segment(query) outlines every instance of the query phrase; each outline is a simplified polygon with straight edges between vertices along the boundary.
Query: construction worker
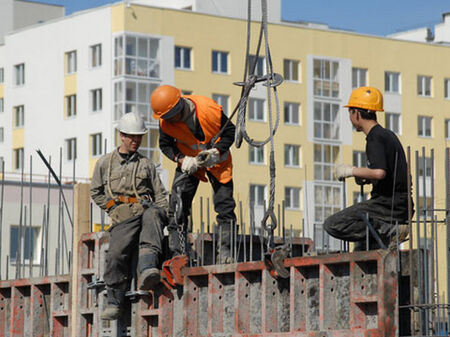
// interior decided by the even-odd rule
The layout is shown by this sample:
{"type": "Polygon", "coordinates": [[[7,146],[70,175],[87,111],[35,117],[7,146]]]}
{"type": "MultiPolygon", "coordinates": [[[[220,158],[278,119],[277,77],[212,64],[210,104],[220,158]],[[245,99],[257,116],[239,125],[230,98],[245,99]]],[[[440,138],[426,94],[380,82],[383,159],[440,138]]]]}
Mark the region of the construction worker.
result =
{"type": "Polygon", "coordinates": [[[186,232],[188,215],[190,215],[192,202],[200,181],[206,182],[208,177],[213,189],[213,200],[219,228],[219,250],[218,263],[231,263],[230,246],[230,228],[236,223],[235,204],[233,197],[232,162],[230,147],[234,141],[235,127],[223,112],[221,106],[211,99],[207,97],[195,95],[182,96],[179,89],[169,85],[162,85],[154,90],[151,97],[151,103],[154,118],[159,119],[160,131],[159,146],[163,153],[170,159],[177,163],[169,204],[169,247],[173,255],[179,255],[184,253],[179,232],[186,232]],[[175,213],[179,196],[182,202],[182,211],[178,217],[175,213]],[[213,138],[221,131],[219,140],[212,143],[213,138]],[[182,231],[176,231],[183,225],[182,231]]]}
{"type": "MultiPolygon", "coordinates": [[[[366,238],[366,224],[361,216],[369,215],[369,221],[376,230],[384,244],[388,246],[395,235],[395,222],[401,224],[403,239],[407,230],[408,210],[408,199],[412,200],[408,194],[407,177],[407,164],[403,148],[398,138],[393,132],[382,127],[377,121],[376,111],[383,111],[383,97],[380,91],[373,87],[361,87],[354,89],[346,106],[350,115],[350,120],[356,130],[366,135],[366,145],[367,167],[354,167],[350,165],[342,164],[336,166],[335,175],[338,180],[342,180],[353,175],[358,183],[370,182],[373,186],[370,199],[356,204],[332,215],[325,220],[324,228],[331,236],[343,240],[355,242],[355,250],[363,250],[366,238]]],[[[371,238],[371,248],[379,248],[371,238]]]]}
{"type": "Polygon", "coordinates": [[[102,313],[101,318],[107,320],[114,320],[119,317],[126,290],[128,289],[132,273],[131,267],[133,254],[139,246],[138,270],[139,274],[139,290],[149,290],[160,281],[159,258],[161,253],[163,234],[163,229],[167,224],[167,212],[168,206],[167,193],[152,162],[138,152],[143,135],[147,132],[144,122],[141,117],[134,113],[126,113],[119,121],[117,129],[120,133],[121,145],[113,151],[101,157],[96,164],[90,188],[91,196],[97,205],[107,212],[113,223],[109,231],[110,236],[109,247],[106,256],[106,263],[104,278],[107,288],[107,297],[108,305],[102,313]]]}

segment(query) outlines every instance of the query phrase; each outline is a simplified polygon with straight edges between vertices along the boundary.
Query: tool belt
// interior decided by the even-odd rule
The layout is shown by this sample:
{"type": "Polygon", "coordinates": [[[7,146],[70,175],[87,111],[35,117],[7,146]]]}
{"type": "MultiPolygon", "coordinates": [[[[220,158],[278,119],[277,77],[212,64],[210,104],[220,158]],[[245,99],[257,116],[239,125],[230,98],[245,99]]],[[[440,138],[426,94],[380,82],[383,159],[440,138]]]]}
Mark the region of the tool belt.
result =
{"type": "MultiPolygon", "coordinates": [[[[114,206],[126,203],[137,203],[141,201],[136,198],[137,197],[131,197],[121,195],[117,196],[113,199],[108,200],[106,203],[106,208],[108,211],[114,206]]],[[[150,198],[146,195],[144,195],[140,197],[145,200],[149,200],[150,198]]]]}

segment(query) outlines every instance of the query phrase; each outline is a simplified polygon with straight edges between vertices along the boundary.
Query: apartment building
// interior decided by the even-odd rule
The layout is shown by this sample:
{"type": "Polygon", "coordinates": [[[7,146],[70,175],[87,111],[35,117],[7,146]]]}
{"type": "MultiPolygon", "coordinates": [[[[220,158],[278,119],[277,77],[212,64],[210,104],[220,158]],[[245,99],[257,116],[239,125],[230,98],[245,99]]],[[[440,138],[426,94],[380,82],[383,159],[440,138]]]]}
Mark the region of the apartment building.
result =
{"type": "MultiPolygon", "coordinates": [[[[162,8],[159,1],[141,1],[114,4],[85,11],[7,34],[0,50],[0,154],[5,162],[6,171],[17,172],[29,164],[29,158],[37,147],[57,162],[62,148],[62,175],[89,178],[100,155],[119,144],[115,124],[123,114],[135,110],[143,116],[150,131],[144,138],[141,150],[160,165],[161,176],[169,188],[175,164],[162,156],[158,148],[158,123],[153,120],[149,100],[152,90],[161,84],[173,84],[185,92],[213,97],[229,115],[239,100],[241,88],[232,84],[243,79],[247,26],[245,11],[232,11],[237,2],[227,2],[226,8],[206,7],[206,0],[164,2],[172,4],[162,8]]],[[[306,236],[320,238],[322,221],[329,215],[360,198],[358,186],[348,180],[344,201],[343,184],[333,179],[333,168],[336,163],[365,164],[365,138],[352,129],[345,106],[352,88],[364,85],[376,86],[385,93],[385,113],[378,113],[380,123],[398,134],[405,148],[410,145],[412,151],[435,149],[435,176],[444,176],[444,150],[450,140],[450,47],[444,43],[431,43],[427,40],[409,41],[407,35],[387,38],[334,30],[323,26],[281,21],[280,1],[271,1],[269,35],[274,70],[284,76],[284,82],[279,88],[281,119],[275,139],[276,181],[276,207],[284,201],[286,226],[298,235],[304,226],[306,236]]],[[[253,216],[258,227],[269,192],[269,148],[252,148],[245,143],[240,149],[232,148],[234,164],[235,200],[243,205],[243,221],[248,225],[253,216]]],[[[269,135],[266,88],[259,86],[251,92],[247,114],[247,130],[254,140],[263,140],[269,135]]],[[[201,197],[205,215],[207,201],[211,202],[210,184],[202,184],[194,201],[193,210],[194,224],[199,225],[201,197]]],[[[446,191],[444,186],[436,186],[435,208],[444,208],[446,191]]],[[[259,17],[252,24],[252,53],[255,53],[259,17]]],[[[45,166],[36,164],[32,172],[46,174],[45,166]]],[[[261,56],[257,70],[263,72],[265,59],[261,56]]],[[[446,15],[442,25],[448,29],[450,24],[446,15]]],[[[430,169],[419,171],[428,176],[430,169]]]]}

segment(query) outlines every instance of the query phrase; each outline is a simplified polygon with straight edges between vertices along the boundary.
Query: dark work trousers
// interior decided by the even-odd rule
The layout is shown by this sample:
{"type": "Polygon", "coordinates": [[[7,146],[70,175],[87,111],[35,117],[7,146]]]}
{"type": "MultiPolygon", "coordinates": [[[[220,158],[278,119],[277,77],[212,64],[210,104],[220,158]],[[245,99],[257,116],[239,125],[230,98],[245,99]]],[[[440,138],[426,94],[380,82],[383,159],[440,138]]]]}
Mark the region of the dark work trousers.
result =
{"type": "MultiPolygon", "coordinates": [[[[191,213],[192,202],[198,187],[200,181],[194,176],[185,174],[181,180],[177,180],[183,173],[179,167],[177,167],[174,178],[175,184],[172,186],[169,204],[169,223],[168,227],[169,235],[169,247],[174,255],[183,254],[179,241],[177,230],[177,223],[184,225],[184,232],[187,229],[188,217],[191,213]],[[175,222],[175,212],[177,201],[177,187],[180,187],[182,204],[182,211],[179,218],[175,222]]],[[[230,235],[231,223],[236,223],[236,217],[234,210],[236,205],[233,196],[233,179],[227,183],[223,184],[218,181],[211,173],[207,171],[207,175],[213,189],[213,197],[214,209],[217,214],[216,219],[222,236],[219,240],[226,246],[230,246],[230,235]]]]}
{"type": "Polygon", "coordinates": [[[106,265],[104,275],[104,281],[108,287],[119,289],[126,289],[132,274],[132,258],[135,251],[139,246],[139,259],[138,268],[139,272],[148,268],[157,267],[162,250],[163,229],[167,222],[167,217],[165,211],[154,205],[150,205],[142,215],[132,217],[115,225],[109,230],[110,234],[109,248],[106,254],[106,265]]]}
{"type": "Polygon", "coordinates": [[[366,237],[366,230],[367,226],[361,218],[361,214],[365,215],[368,213],[370,222],[380,235],[381,239],[386,242],[390,235],[394,234],[395,227],[395,223],[403,224],[407,223],[408,217],[408,197],[406,193],[395,195],[395,199],[392,205],[392,197],[377,196],[373,196],[369,199],[342,210],[327,218],[324,223],[324,229],[332,236],[338,239],[355,242],[365,241],[366,237]]]}

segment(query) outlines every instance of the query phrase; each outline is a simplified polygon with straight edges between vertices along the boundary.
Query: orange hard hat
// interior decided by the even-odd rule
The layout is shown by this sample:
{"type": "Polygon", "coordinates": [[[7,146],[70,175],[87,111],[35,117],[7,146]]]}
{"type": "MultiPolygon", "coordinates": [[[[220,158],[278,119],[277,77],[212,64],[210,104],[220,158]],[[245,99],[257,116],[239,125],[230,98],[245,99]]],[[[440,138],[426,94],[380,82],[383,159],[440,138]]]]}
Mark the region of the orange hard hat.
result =
{"type": "Polygon", "coordinates": [[[181,90],[173,86],[169,85],[162,85],[155,89],[152,94],[150,100],[153,111],[153,117],[156,119],[162,118],[164,119],[168,119],[174,116],[179,113],[182,109],[184,105],[183,101],[181,98],[181,90]]]}
{"type": "Polygon", "coordinates": [[[373,87],[360,87],[353,90],[351,94],[348,103],[344,106],[347,107],[360,108],[373,111],[383,111],[383,97],[381,92],[377,88],[373,87]]]}

